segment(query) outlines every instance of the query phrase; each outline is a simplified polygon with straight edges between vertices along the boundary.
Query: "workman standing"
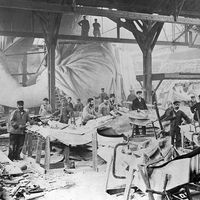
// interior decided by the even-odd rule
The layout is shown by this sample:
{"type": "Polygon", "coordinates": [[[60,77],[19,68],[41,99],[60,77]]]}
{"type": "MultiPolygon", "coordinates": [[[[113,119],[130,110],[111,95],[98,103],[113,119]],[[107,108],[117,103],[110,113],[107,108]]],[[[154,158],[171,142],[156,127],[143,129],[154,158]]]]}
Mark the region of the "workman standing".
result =
{"type": "Polygon", "coordinates": [[[77,102],[74,107],[74,111],[78,112],[82,112],[83,111],[83,107],[84,107],[82,102],[81,101],[80,97],[79,99],[78,97],[77,102]]]}
{"type": "Polygon", "coordinates": [[[134,99],[135,101],[136,97],[134,89],[130,88],[129,93],[130,91],[130,93],[127,98],[127,102],[128,104],[129,110],[132,110],[132,103],[134,99]]]}
{"type": "Polygon", "coordinates": [[[39,115],[41,115],[43,117],[47,116],[48,115],[52,114],[52,109],[50,103],[49,105],[49,101],[48,98],[44,98],[43,100],[43,104],[40,106],[39,115]]]}
{"type": "Polygon", "coordinates": [[[10,160],[21,160],[20,154],[22,150],[24,144],[25,136],[25,130],[28,122],[30,122],[30,120],[28,112],[24,110],[24,101],[17,101],[17,109],[12,112],[10,118],[10,128],[9,126],[10,137],[9,152],[8,156],[10,160]]]}
{"type": "MultiPolygon", "coordinates": [[[[71,101],[72,101],[72,98],[70,97],[68,97],[67,100],[64,98],[63,98],[61,107],[60,116],[60,121],[61,123],[65,123],[68,124],[69,122],[69,120],[70,118],[74,118],[74,112],[73,105],[71,101]]],[[[74,119],[73,119],[73,123],[74,121],[74,119]]]]}
{"type": "Polygon", "coordinates": [[[178,127],[182,124],[183,120],[183,118],[186,122],[187,123],[191,123],[191,121],[189,117],[182,111],[179,109],[180,105],[180,101],[174,101],[173,104],[173,108],[167,115],[166,120],[170,120],[170,127],[171,143],[174,147],[175,144],[176,148],[181,147],[181,138],[180,127],[178,127]]]}
{"type": "Polygon", "coordinates": [[[192,113],[194,113],[194,120],[199,122],[200,120],[200,95],[197,97],[199,97],[199,101],[197,104],[197,102],[190,107],[192,113]]]}
{"type": "Polygon", "coordinates": [[[101,98],[100,99],[100,103],[104,103],[103,102],[106,97],[108,97],[107,93],[106,93],[104,88],[101,88],[101,92],[98,97],[94,97],[97,99],[101,98]]]}
{"type": "Polygon", "coordinates": [[[115,101],[115,94],[113,93],[111,94],[110,95],[109,103],[110,109],[110,111],[117,109],[117,105],[115,101]]]}
{"type": "Polygon", "coordinates": [[[189,104],[190,108],[196,104],[197,102],[195,95],[191,95],[191,101],[190,99],[189,104]]]}
{"type": "MultiPolygon", "coordinates": [[[[136,110],[138,113],[142,110],[148,110],[145,100],[142,97],[142,91],[137,91],[136,93],[136,97],[132,102],[132,110],[136,110]]],[[[146,126],[142,126],[142,134],[145,135],[146,135],[146,126]]],[[[136,135],[139,135],[139,128],[137,124],[135,127],[136,135]]]]}
{"type": "Polygon", "coordinates": [[[81,26],[81,36],[85,36],[84,37],[86,36],[87,38],[89,31],[90,27],[89,22],[86,18],[86,16],[83,16],[83,20],[82,20],[79,22],[78,23],[79,26],[81,26]]]}
{"type": "Polygon", "coordinates": [[[168,101],[167,104],[167,108],[164,113],[160,118],[160,120],[166,121],[168,120],[166,120],[170,113],[173,109],[173,103],[170,101],[168,101]]]}
{"type": "Polygon", "coordinates": [[[97,19],[95,19],[93,25],[93,33],[94,37],[101,37],[100,31],[100,27],[101,27],[99,23],[98,24],[97,19]]]}
{"type": "Polygon", "coordinates": [[[95,111],[94,99],[93,98],[89,98],[87,102],[87,105],[84,107],[82,115],[82,124],[85,125],[89,120],[96,119],[97,117],[97,113],[95,111]]]}

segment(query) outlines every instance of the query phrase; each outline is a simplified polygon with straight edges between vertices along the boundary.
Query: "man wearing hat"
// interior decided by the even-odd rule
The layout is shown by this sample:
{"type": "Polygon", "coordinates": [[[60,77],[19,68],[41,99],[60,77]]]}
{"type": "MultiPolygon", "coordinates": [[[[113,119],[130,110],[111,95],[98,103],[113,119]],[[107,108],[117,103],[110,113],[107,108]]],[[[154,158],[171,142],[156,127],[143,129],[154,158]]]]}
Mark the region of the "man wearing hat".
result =
{"type": "Polygon", "coordinates": [[[106,116],[110,114],[110,111],[109,98],[107,97],[106,96],[103,102],[103,103],[100,104],[98,110],[100,116],[106,116]]]}
{"type": "MultiPolygon", "coordinates": [[[[195,104],[190,107],[192,113],[194,113],[194,120],[199,122],[200,120],[200,102],[197,103],[197,101],[195,104]]],[[[200,95],[198,96],[199,98],[200,101],[200,95]]]]}
{"type": "MultiPolygon", "coordinates": [[[[132,101],[132,110],[137,110],[139,112],[142,110],[148,110],[148,108],[147,108],[145,100],[142,98],[142,91],[137,91],[136,94],[137,97],[132,101]]],[[[142,126],[142,134],[145,135],[146,133],[146,127],[144,126],[142,126]]],[[[139,129],[138,125],[134,126],[137,128],[135,128],[136,132],[136,135],[139,135],[139,129]]]]}
{"type": "Polygon", "coordinates": [[[187,123],[191,123],[191,121],[189,117],[182,111],[179,109],[180,105],[180,101],[174,101],[173,104],[173,109],[171,110],[166,118],[168,120],[170,120],[170,130],[171,140],[171,144],[176,146],[176,148],[181,147],[181,138],[180,127],[178,127],[182,124],[183,120],[183,118],[186,122],[187,123]]]}
{"type": "Polygon", "coordinates": [[[190,108],[196,104],[197,102],[195,96],[196,95],[191,95],[191,101],[190,99],[189,104],[190,108]]]}
{"type": "Polygon", "coordinates": [[[30,120],[29,116],[27,111],[24,110],[24,102],[22,101],[17,101],[17,109],[12,112],[11,114],[10,121],[10,128],[9,126],[10,137],[9,152],[8,156],[10,159],[11,160],[20,160],[20,154],[23,147],[25,136],[25,129],[27,124],[30,120]]]}
{"type": "Polygon", "coordinates": [[[104,88],[101,88],[101,92],[98,97],[94,97],[97,99],[101,98],[100,99],[100,103],[103,103],[105,98],[109,97],[108,96],[107,93],[106,93],[104,88]]]}
{"type": "Polygon", "coordinates": [[[52,114],[52,109],[50,103],[49,105],[49,101],[48,98],[44,98],[43,100],[43,104],[40,106],[39,115],[42,115],[40,116],[45,117],[51,114],[52,114]]]}
{"type": "MultiPolygon", "coordinates": [[[[129,92],[130,90],[130,93],[127,98],[127,103],[130,102],[132,103],[133,100],[137,98],[136,97],[134,89],[130,88],[129,92]]],[[[131,110],[132,106],[133,105],[129,104],[129,110],[131,110]]]]}

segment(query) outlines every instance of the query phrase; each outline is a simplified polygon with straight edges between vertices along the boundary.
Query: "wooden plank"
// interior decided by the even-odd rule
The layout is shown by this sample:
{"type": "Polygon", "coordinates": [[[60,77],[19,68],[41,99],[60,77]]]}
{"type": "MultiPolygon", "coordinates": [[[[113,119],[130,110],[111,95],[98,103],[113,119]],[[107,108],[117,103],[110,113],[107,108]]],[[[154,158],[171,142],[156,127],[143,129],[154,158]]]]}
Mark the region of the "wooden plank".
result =
{"type": "MultiPolygon", "coordinates": [[[[145,173],[142,168],[143,167],[138,165],[138,169],[142,177],[147,188],[147,189],[151,189],[150,182],[147,176],[146,170],[145,173]]],[[[155,199],[152,192],[150,191],[148,192],[149,200],[155,200],[155,199]]]]}
{"type": "Polygon", "coordinates": [[[159,15],[133,12],[124,11],[107,9],[98,7],[98,8],[86,6],[74,6],[74,7],[66,5],[61,5],[53,3],[38,2],[22,0],[0,0],[0,7],[3,8],[21,9],[22,10],[36,11],[47,12],[58,13],[67,14],[65,13],[71,14],[75,14],[75,13],[83,15],[101,16],[108,17],[112,17],[129,19],[134,20],[145,20],[156,21],[172,23],[185,24],[189,24],[200,25],[200,19],[196,18],[186,18],[179,16],[175,22],[174,16],[159,15]]]}
{"type": "Polygon", "coordinates": [[[44,167],[46,172],[48,172],[50,168],[50,138],[51,137],[47,136],[45,144],[45,160],[44,167]]]}
{"type": "Polygon", "coordinates": [[[124,194],[124,198],[125,200],[129,200],[129,197],[132,183],[134,176],[134,172],[137,170],[133,169],[136,167],[133,165],[132,165],[128,167],[130,167],[130,168],[126,178],[126,185],[124,194]]]}
{"type": "Polygon", "coordinates": [[[98,171],[98,167],[97,164],[98,166],[97,159],[97,132],[95,131],[92,135],[92,153],[93,167],[94,171],[98,171]]]}
{"type": "Polygon", "coordinates": [[[42,138],[40,137],[39,136],[37,140],[36,152],[36,156],[35,160],[36,158],[36,163],[39,163],[40,165],[41,156],[43,141],[42,143],[42,138]]]}

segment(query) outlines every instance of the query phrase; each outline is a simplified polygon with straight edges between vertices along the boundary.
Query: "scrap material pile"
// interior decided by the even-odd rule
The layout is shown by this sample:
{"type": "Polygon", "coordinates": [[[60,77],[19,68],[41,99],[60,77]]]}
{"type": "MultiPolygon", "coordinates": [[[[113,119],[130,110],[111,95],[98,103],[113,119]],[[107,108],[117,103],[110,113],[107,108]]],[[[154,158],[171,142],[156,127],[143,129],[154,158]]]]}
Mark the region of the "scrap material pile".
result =
{"type": "Polygon", "coordinates": [[[43,189],[38,185],[33,184],[28,177],[29,175],[27,171],[27,166],[22,163],[15,163],[8,159],[8,158],[4,153],[0,151],[0,160],[1,158],[0,167],[0,199],[4,200],[19,199],[24,199],[28,200],[33,199],[37,197],[45,195],[44,194],[44,189],[43,189]]]}
{"type": "MultiPolygon", "coordinates": [[[[199,181],[200,181],[199,170],[200,172],[199,163],[200,148],[196,148],[195,150],[179,148],[178,152],[175,147],[171,145],[171,138],[167,137],[163,138],[161,134],[159,138],[150,138],[131,135],[134,137],[126,137],[127,140],[120,143],[115,146],[114,151],[110,160],[108,170],[107,184],[106,189],[109,194],[113,194],[118,193],[118,195],[123,194],[125,199],[140,199],[157,200],[162,199],[165,197],[173,196],[178,198],[168,198],[171,199],[181,199],[182,192],[187,197],[191,196],[191,190],[199,191],[200,187],[199,181]],[[134,187],[134,191],[130,189],[134,187]]],[[[198,141],[199,135],[195,130],[199,129],[190,124],[181,126],[181,131],[183,135],[186,138],[199,145],[198,141]]],[[[130,113],[130,118],[137,119],[137,124],[143,124],[148,118],[140,119],[132,113],[130,113]]],[[[147,120],[152,119],[152,117],[147,120]]]]}
{"type": "Polygon", "coordinates": [[[123,143],[119,144],[115,147],[113,157],[108,168],[107,191],[110,194],[121,192],[124,187],[125,191],[123,194],[125,199],[143,199],[158,200],[163,198],[163,196],[177,193],[184,188],[188,187],[188,191],[191,186],[195,186],[198,191],[200,189],[199,160],[200,148],[183,155],[179,156],[177,152],[170,144],[169,138],[159,139],[146,139],[144,137],[142,141],[130,141],[127,143],[123,143]],[[134,187],[134,191],[130,189],[134,187]],[[140,198],[138,197],[138,193],[140,194],[140,198]]]}

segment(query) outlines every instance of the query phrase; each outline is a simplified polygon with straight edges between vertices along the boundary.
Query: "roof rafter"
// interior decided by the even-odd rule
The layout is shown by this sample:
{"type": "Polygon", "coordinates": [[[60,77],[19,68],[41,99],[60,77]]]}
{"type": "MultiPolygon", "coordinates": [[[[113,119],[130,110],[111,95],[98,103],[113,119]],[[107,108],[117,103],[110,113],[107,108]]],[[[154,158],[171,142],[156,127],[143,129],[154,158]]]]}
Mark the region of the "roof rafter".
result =
{"type": "Polygon", "coordinates": [[[173,16],[167,16],[163,15],[151,14],[132,12],[116,10],[105,9],[92,7],[84,6],[76,6],[74,7],[66,5],[61,5],[53,3],[38,2],[22,0],[0,0],[0,8],[8,8],[25,10],[34,11],[51,12],[55,13],[70,14],[74,14],[74,13],[86,15],[100,16],[109,17],[123,18],[133,20],[139,19],[144,20],[156,21],[165,22],[171,23],[186,24],[200,25],[200,19],[196,18],[189,18],[181,17],[179,16],[175,21],[173,16]]]}

